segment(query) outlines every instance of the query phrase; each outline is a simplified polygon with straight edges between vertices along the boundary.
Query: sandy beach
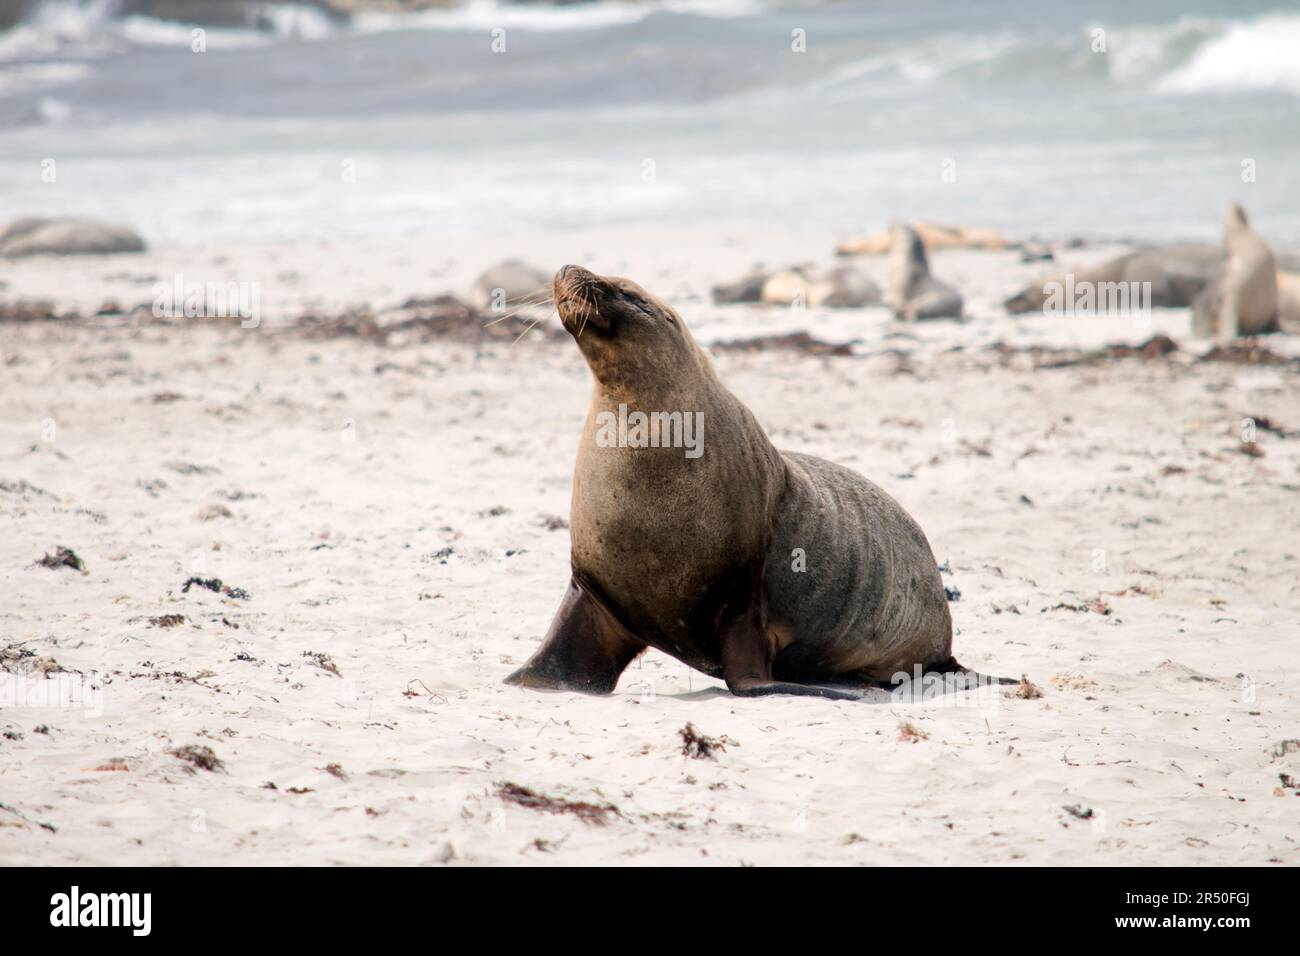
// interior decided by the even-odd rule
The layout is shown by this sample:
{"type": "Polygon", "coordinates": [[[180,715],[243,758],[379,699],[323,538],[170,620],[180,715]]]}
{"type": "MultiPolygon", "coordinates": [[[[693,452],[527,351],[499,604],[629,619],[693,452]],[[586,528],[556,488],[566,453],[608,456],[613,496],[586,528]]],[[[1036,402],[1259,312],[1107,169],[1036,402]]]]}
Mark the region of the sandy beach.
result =
{"type": "MultiPolygon", "coordinates": [[[[1280,334],[1214,361],[1211,342],[1190,336],[1188,309],[1155,310],[1148,319],[1008,317],[997,303],[1044,269],[1009,252],[936,252],[933,269],[964,291],[972,321],[903,325],[882,307],[836,310],[711,305],[708,288],[757,262],[828,261],[836,235],[627,231],[324,243],[243,243],[74,260],[41,257],[6,264],[0,302],[47,300],[79,320],[0,323],[0,563],[7,600],[0,614],[5,692],[31,695],[66,688],[72,703],[0,707],[0,864],[952,864],[1295,865],[1300,752],[1294,646],[1300,617],[1300,342],[1280,334]],[[476,274],[511,254],[549,270],[570,261],[633,277],[677,307],[703,344],[803,330],[852,352],[825,358],[782,349],[715,350],[717,369],[783,449],[811,452],[857,469],[896,497],[925,529],[952,593],[956,654],[965,664],[1032,684],[925,705],[788,698],[734,699],[720,683],[654,651],[634,663],[610,698],[527,691],[500,683],[537,646],[568,580],[568,496],[590,374],[567,336],[464,342],[307,337],[287,324],[303,312],[385,307],[447,291],[464,296],[476,274]],[[173,278],[258,283],[263,322],[141,322],[95,313],[109,300],[127,312],[173,278]],[[1098,351],[1160,334],[1179,347],[1154,358],[1098,351]],[[686,726],[719,743],[709,756],[682,752],[686,726]],[[85,570],[37,563],[71,548],[85,570]]],[[[1090,246],[1061,256],[1086,265],[1116,250],[1090,246]]]]}

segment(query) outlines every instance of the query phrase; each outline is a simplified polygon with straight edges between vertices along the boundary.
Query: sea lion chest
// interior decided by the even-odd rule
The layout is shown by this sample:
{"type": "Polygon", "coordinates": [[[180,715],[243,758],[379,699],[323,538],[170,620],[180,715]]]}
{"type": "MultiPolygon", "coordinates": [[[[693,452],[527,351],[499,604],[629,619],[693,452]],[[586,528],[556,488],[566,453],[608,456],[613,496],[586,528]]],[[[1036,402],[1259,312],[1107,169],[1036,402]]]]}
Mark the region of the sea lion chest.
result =
{"type": "Polygon", "coordinates": [[[601,432],[602,412],[619,415],[618,403],[595,401],[583,431],[575,472],[570,522],[573,566],[577,575],[590,584],[627,628],[649,644],[702,670],[713,671],[720,658],[714,628],[720,585],[750,563],[761,562],[768,533],[769,462],[747,435],[758,426],[732,402],[688,401],[666,410],[696,416],[698,449],[660,442],[658,447],[601,432]]]}

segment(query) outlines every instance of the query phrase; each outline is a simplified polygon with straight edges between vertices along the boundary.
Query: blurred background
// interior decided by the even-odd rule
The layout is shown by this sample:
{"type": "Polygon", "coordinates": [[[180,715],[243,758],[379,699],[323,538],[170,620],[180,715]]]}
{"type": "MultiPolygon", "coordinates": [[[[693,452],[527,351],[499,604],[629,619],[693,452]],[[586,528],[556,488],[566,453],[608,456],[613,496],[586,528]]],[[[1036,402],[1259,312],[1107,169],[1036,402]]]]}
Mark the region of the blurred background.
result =
{"type": "Polygon", "coordinates": [[[1300,9],[1250,0],[1102,0],[1087,6],[1004,0],[975,5],[886,0],[835,3],[747,0],[510,3],[493,0],[326,0],[293,4],[216,0],[0,0],[0,207],[6,219],[21,215],[85,215],[132,223],[151,244],[186,246],[242,238],[287,239],[668,225],[848,233],[874,228],[896,214],[992,227],[1014,236],[1218,240],[1223,207],[1232,198],[1246,203],[1258,228],[1278,242],[1300,242],[1300,196],[1288,180],[1300,166],[1300,9]],[[41,181],[42,160],[58,161],[58,189],[41,181]],[[1252,160],[1256,181],[1242,182],[1242,162],[1252,160]]]}

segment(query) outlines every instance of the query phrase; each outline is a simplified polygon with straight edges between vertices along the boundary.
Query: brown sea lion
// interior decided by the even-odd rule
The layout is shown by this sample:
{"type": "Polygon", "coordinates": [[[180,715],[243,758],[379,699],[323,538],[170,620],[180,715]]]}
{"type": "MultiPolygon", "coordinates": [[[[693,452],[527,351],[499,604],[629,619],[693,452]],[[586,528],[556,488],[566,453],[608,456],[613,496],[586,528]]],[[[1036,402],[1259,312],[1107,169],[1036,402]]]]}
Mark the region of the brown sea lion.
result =
{"type": "Polygon", "coordinates": [[[142,252],[147,245],[140,236],[127,227],[79,218],[49,218],[29,217],[16,220],[0,233],[0,257],[13,258],[40,255],[100,255],[142,252]]]}
{"type": "Polygon", "coordinates": [[[553,293],[563,326],[574,337],[594,376],[593,396],[577,458],[571,509],[571,582],[540,648],[506,682],[529,687],[610,693],[627,664],[650,646],[724,682],[736,695],[790,694],[848,699],[862,696],[851,690],[887,681],[898,672],[965,672],[951,656],[952,624],[941,578],[927,540],[915,521],[885,492],[853,471],[812,456],[777,451],[747,407],[726,388],[674,309],[627,278],[604,277],[570,264],[556,274],[553,293]],[[692,420],[699,443],[654,440],[630,427],[633,414],[677,416],[679,438],[692,420]]]}
{"type": "Polygon", "coordinates": [[[762,301],[764,285],[773,272],[756,263],[746,274],[734,281],[713,286],[711,290],[713,304],[747,304],[758,303],[762,301]]]}
{"type": "MultiPolygon", "coordinates": [[[[1221,264],[1223,252],[1220,247],[1204,244],[1179,244],[1132,251],[1090,268],[1074,270],[1069,284],[1078,289],[1090,284],[1095,289],[1114,283],[1149,283],[1149,305],[1157,307],[1183,307],[1191,305],[1213,279],[1221,264]]],[[[1004,304],[1009,313],[1019,314],[1043,310],[1051,297],[1050,287],[1067,285],[1067,273],[1062,273],[1031,284],[1006,300],[1004,304]]]]}
{"type": "Polygon", "coordinates": [[[891,227],[892,246],[889,256],[888,299],[896,318],[911,321],[945,318],[962,319],[964,310],[963,299],[953,287],[930,275],[925,243],[917,232],[907,223],[896,221],[891,227]]]}

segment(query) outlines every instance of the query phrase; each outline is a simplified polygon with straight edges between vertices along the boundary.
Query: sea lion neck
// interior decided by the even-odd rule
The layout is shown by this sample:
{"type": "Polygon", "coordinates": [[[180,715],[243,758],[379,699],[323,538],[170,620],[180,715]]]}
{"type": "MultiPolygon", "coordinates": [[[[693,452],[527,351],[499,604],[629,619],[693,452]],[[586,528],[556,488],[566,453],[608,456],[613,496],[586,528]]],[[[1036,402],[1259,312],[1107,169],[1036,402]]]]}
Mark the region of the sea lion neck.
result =
{"type": "Polygon", "coordinates": [[[573,338],[597,382],[599,390],[618,400],[662,401],[697,379],[703,360],[680,315],[671,306],[630,279],[599,275],[580,266],[566,265],[555,274],[554,299],[563,326],[573,338]]]}

